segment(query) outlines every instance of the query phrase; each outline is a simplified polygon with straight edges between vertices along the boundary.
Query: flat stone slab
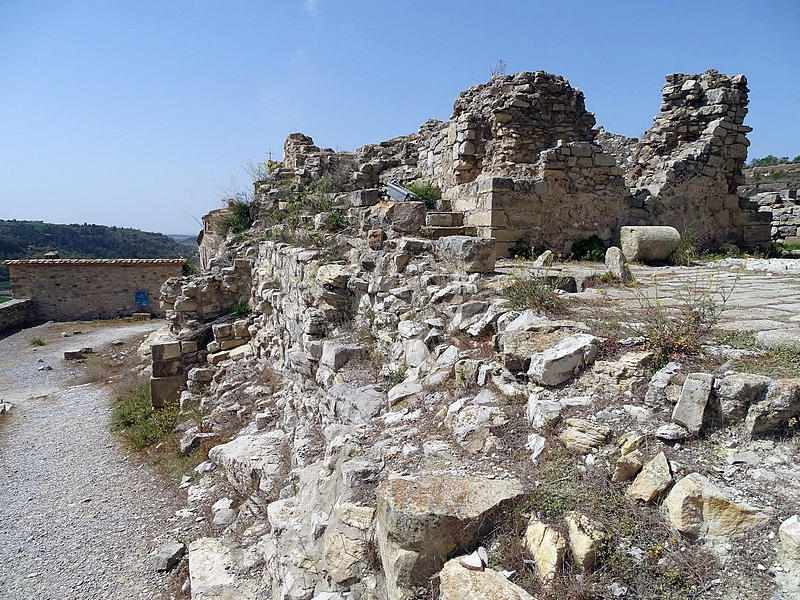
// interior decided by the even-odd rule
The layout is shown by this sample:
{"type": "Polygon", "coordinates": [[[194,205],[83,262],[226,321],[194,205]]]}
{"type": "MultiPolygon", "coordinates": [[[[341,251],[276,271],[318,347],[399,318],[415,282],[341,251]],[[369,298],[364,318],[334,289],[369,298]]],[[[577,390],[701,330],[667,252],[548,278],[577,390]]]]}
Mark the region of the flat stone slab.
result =
{"type": "Polygon", "coordinates": [[[769,319],[754,319],[750,320],[745,319],[721,323],[718,327],[721,331],[734,332],[759,331],[764,331],[784,329],[787,327],[787,323],[769,319]]]}
{"type": "Polygon", "coordinates": [[[756,341],[759,346],[772,349],[777,348],[781,348],[800,349],[800,328],[796,329],[780,329],[758,332],[756,336],[756,341]]]}

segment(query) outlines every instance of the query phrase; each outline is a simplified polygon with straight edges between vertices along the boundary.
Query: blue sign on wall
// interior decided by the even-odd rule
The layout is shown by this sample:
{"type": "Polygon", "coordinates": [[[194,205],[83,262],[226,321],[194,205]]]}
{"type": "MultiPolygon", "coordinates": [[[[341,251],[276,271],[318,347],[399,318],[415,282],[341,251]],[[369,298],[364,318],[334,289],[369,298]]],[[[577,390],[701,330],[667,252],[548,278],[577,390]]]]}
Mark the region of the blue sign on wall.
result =
{"type": "Polygon", "coordinates": [[[135,290],[135,305],[138,307],[144,307],[148,306],[148,290],[135,290]]]}

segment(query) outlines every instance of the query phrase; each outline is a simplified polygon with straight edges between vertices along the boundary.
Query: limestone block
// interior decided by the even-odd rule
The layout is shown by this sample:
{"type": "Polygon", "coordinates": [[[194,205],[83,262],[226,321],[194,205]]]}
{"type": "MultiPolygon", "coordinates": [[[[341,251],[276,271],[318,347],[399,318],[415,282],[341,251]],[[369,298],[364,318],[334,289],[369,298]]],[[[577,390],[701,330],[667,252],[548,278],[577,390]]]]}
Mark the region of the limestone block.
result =
{"type": "Polygon", "coordinates": [[[380,202],[383,194],[378,188],[371,188],[358,190],[347,193],[344,200],[347,207],[365,207],[372,206],[380,202]]]}
{"type": "Polygon", "coordinates": [[[563,560],[566,549],[566,542],[560,533],[541,522],[532,515],[524,535],[524,544],[526,549],[532,557],[535,563],[541,579],[545,581],[549,580],[556,576],[563,566],[563,560]]]}
{"type": "Polygon", "coordinates": [[[213,369],[202,367],[196,367],[189,370],[187,377],[190,381],[194,381],[202,383],[207,383],[211,381],[213,377],[214,371],[213,369]]]}
{"type": "Polygon", "coordinates": [[[334,385],[327,391],[333,402],[333,408],[336,415],[343,423],[356,424],[368,423],[374,417],[380,414],[382,410],[388,408],[389,404],[386,393],[382,391],[379,386],[372,385],[361,387],[345,382],[334,385]]]}
{"type": "Polygon", "coordinates": [[[572,511],[566,515],[565,520],[567,525],[569,546],[574,562],[585,572],[591,570],[597,558],[597,554],[605,537],[605,533],[600,525],[591,521],[588,517],[578,512],[572,511]]]}
{"type": "Polygon", "coordinates": [[[617,459],[612,476],[612,481],[617,483],[626,482],[636,475],[641,469],[643,465],[643,455],[641,451],[637,449],[627,454],[622,455],[617,459]]]}
{"type": "Polygon", "coordinates": [[[755,402],[764,394],[772,380],[765,376],[747,373],[736,373],[715,381],[715,392],[723,418],[728,423],[736,422],[742,419],[746,414],[748,407],[755,402]]]}
{"type": "Polygon", "coordinates": [[[175,360],[163,361],[153,361],[152,366],[152,376],[160,378],[178,375],[182,372],[183,364],[179,358],[175,360]]]}
{"type": "Polygon", "coordinates": [[[625,283],[633,282],[633,277],[626,263],[626,258],[621,249],[613,246],[606,251],[605,258],[605,265],[607,270],[612,276],[625,283]]]}
{"type": "Polygon", "coordinates": [[[188,551],[189,571],[192,598],[198,600],[218,600],[224,598],[228,600],[245,600],[255,597],[255,580],[247,573],[255,563],[255,557],[248,559],[244,550],[228,546],[216,538],[200,538],[190,543],[188,551]]]}
{"type": "Polygon", "coordinates": [[[681,532],[696,535],[727,536],[743,533],[765,523],[769,519],[750,506],[734,502],[720,489],[704,476],[698,473],[692,473],[677,482],[665,499],[664,504],[671,524],[681,532]]]}
{"type": "Polygon", "coordinates": [[[412,597],[412,587],[419,585],[426,585],[429,577],[438,571],[443,561],[457,549],[470,545],[487,529],[492,526],[492,516],[501,506],[522,496],[523,490],[521,483],[514,479],[496,479],[433,474],[418,477],[390,479],[379,486],[377,494],[377,537],[379,551],[386,579],[388,600],[407,600],[412,597]]]}
{"type": "Polygon", "coordinates": [[[232,324],[228,323],[223,323],[221,324],[215,324],[212,326],[212,330],[215,341],[220,342],[229,338],[233,337],[233,328],[232,324]]]}
{"type": "Polygon", "coordinates": [[[750,437],[757,437],[764,434],[768,434],[787,424],[789,419],[800,415],[800,379],[788,379],[784,380],[777,380],[770,384],[764,400],[751,405],[748,411],[745,421],[746,430],[750,437]]]}
{"type": "Polygon", "coordinates": [[[239,347],[247,343],[247,339],[227,339],[219,342],[219,346],[221,350],[231,350],[239,347]]]}
{"type": "Polygon", "coordinates": [[[163,408],[167,403],[177,402],[180,396],[180,393],[183,387],[183,377],[179,375],[164,377],[151,377],[150,381],[151,393],[151,403],[154,408],[163,408]]]}
{"type": "Polygon", "coordinates": [[[559,401],[543,398],[541,394],[534,392],[529,395],[526,407],[526,416],[529,423],[534,429],[540,429],[557,424],[560,420],[563,406],[559,401]]]}
{"type": "Polygon", "coordinates": [[[228,359],[231,351],[226,350],[208,354],[207,359],[208,363],[212,365],[216,365],[228,359]]]}
{"type": "Polygon", "coordinates": [[[457,269],[472,273],[486,273],[494,271],[496,260],[496,253],[493,239],[468,236],[446,236],[437,240],[436,251],[438,258],[447,264],[457,269]]]}
{"type": "Polygon", "coordinates": [[[332,288],[346,288],[350,275],[345,266],[337,264],[326,264],[319,267],[316,276],[316,281],[320,284],[332,288]]]}
{"type": "Polygon", "coordinates": [[[354,539],[337,530],[326,532],[323,542],[323,556],[326,571],[337,584],[341,584],[357,577],[359,573],[359,564],[365,553],[364,540],[354,539]]]}
{"type": "Polygon", "coordinates": [[[800,565],[800,516],[794,515],[782,522],[778,530],[779,538],[781,543],[781,547],[786,556],[800,565]]]}
{"type": "Polygon", "coordinates": [[[178,341],[174,342],[160,343],[152,344],[151,348],[152,356],[152,360],[155,362],[167,361],[181,358],[181,345],[178,341]]]}
{"type": "Polygon", "coordinates": [[[600,338],[587,334],[574,334],[546,350],[532,355],[528,372],[528,377],[533,381],[542,385],[551,386],[556,386],[570,379],[587,365],[593,363],[600,345],[600,338]]]}
{"type": "Polygon", "coordinates": [[[667,260],[680,243],[680,233],[672,227],[660,226],[623,226],[620,231],[620,237],[623,255],[631,262],[662,262],[667,260]]]}
{"type": "Polygon", "coordinates": [[[268,432],[243,435],[227,443],[215,446],[209,452],[209,459],[215,464],[223,469],[226,477],[237,490],[244,495],[257,492],[265,502],[274,501],[290,467],[288,438],[281,429],[268,432]]]}
{"type": "Polygon", "coordinates": [[[582,454],[586,454],[603,444],[608,437],[611,431],[609,427],[592,423],[583,419],[571,418],[566,421],[567,427],[559,434],[559,438],[570,451],[582,454]]]}
{"type": "Polygon", "coordinates": [[[643,466],[642,470],[628,489],[627,494],[630,498],[641,500],[648,503],[651,502],[669,487],[673,480],[670,467],[666,455],[662,452],[643,466]]]}
{"type": "Polygon", "coordinates": [[[686,428],[690,432],[695,435],[699,433],[702,427],[705,410],[713,388],[713,375],[705,373],[692,373],[687,376],[678,401],[674,408],[672,415],[672,420],[686,428]]]}
{"type": "Polygon", "coordinates": [[[440,593],[439,600],[536,600],[531,596],[521,588],[493,569],[475,570],[464,568],[460,563],[460,556],[447,561],[439,574],[440,583],[439,587],[440,593]]]}
{"type": "Polygon", "coordinates": [[[401,401],[421,396],[423,390],[423,386],[417,382],[406,381],[396,385],[391,388],[388,393],[388,398],[389,404],[393,406],[401,401]]]}
{"type": "Polygon", "coordinates": [[[360,344],[342,344],[325,341],[323,345],[322,353],[320,363],[334,371],[341,369],[346,363],[355,358],[363,355],[364,349],[360,344]]]}

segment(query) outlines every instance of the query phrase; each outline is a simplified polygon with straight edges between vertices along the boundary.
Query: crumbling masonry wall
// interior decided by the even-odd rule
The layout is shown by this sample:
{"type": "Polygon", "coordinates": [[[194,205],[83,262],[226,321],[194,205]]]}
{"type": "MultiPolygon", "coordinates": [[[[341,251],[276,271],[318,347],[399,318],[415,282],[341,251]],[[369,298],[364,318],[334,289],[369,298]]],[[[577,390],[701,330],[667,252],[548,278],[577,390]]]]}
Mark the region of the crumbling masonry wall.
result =
{"type": "Polygon", "coordinates": [[[757,207],[738,196],[750,128],[743,125],[749,94],[744,76],[727,76],[711,70],[696,75],[668,74],[660,113],[641,141],[595,129],[595,117],[586,110],[583,93],[564,78],[540,71],[497,76],[458,95],[450,121],[427,120],[417,132],[343,153],[318,148],[308,136],[294,133],[287,138],[282,176],[293,176],[302,182],[333,174],[346,190],[373,188],[389,182],[419,181],[440,187],[444,198],[440,209],[464,214],[457,220],[483,237],[496,238],[498,254],[504,254],[517,241],[546,246],[558,252],[568,252],[574,239],[597,235],[609,243],[616,242],[619,228],[625,225],[671,225],[681,231],[692,230],[701,244],[710,246],[728,243],[750,246],[767,245],[771,236],[767,215],[758,213],[757,207]]]}
{"type": "Polygon", "coordinates": [[[748,95],[747,80],[743,75],[729,76],[709,70],[695,75],[675,74],[667,75],[660,112],[638,146],[627,179],[632,190],[630,224],[670,225],[681,231],[691,230],[702,244],[708,246],[730,243],[765,246],[770,240],[769,216],[757,213],[757,207],[737,195],[737,187],[745,182],[742,172],[749,144],[746,135],[752,129],[742,124],[747,113],[748,95]]]}

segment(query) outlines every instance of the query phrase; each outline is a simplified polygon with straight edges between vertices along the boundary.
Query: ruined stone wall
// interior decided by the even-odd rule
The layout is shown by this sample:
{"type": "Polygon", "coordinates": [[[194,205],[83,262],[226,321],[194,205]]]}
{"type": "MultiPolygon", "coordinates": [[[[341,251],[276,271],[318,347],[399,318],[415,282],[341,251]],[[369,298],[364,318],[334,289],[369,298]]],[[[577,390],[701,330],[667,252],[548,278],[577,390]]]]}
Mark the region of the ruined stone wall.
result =
{"type": "Polygon", "coordinates": [[[32,300],[25,298],[15,299],[0,304],[0,334],[22,327],[35,321],[36,317],[32,300]]]}
{"type": "Polygon", "coordinates": [[[710,246],[728,242],[756,245],[768,244],[770,237],[769,221],[751,205],[737,196],[737,187],[743,183],[742,167],[746,159],[748,143],[746,135],[752,129],[742,124],[747,113],[748,95],[747,80],[743,75],[729,76],[711,70],[695,75],[667,74],[660,114],[655,117],[653,127],[645,133],[634,157],[627,181],[633,192],[630,217],[632,224],[671,225],[680,231],[692,230],[702,245],[710,246]]]}
{"type": "Polygon", "coordinates": [[[769,214],[771,219],[771,237],[772,241],[789,245],[800,244],[800,202],[798,202],[796,190],[784,190],[780,192],[763,192],[753,196],[749,199],[759,207],[759,212],[769,214]]]}
{"type": "Polygon", "coordinates": [[[33,259],[5,261],[9,267],[14,294],[19,297],[30,298],[33,302],[37,318],[44,320],[86,320],[127,316],[137,312],[148,312],[156,316],[165,316],[159,304],[160,287],[170,278],[180,276],[184,259],[33,259]],[[136,307],[135,293],[139,290],[147,291],[148,305],[136,307]]]}
{"type": "Polygon", "coordinates": [[[220,232],[221,225],[223,220],[230,212],[230,208],[222,208],[211,211],[202,217],[203,229],[198,236],[198,249],[199,261],[201,270],[205,271],[209,269],[212,261],[217,255],[224,242],[224,237],[220,232]]]}

